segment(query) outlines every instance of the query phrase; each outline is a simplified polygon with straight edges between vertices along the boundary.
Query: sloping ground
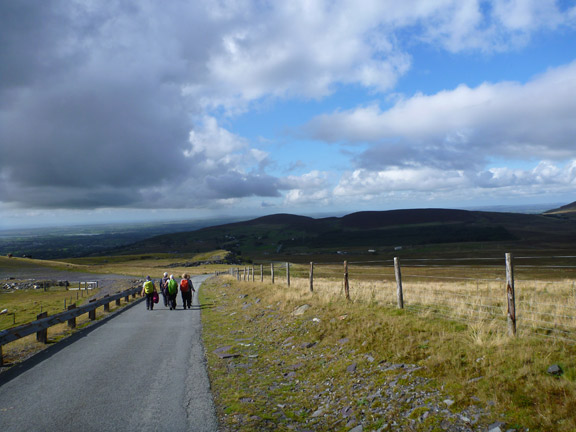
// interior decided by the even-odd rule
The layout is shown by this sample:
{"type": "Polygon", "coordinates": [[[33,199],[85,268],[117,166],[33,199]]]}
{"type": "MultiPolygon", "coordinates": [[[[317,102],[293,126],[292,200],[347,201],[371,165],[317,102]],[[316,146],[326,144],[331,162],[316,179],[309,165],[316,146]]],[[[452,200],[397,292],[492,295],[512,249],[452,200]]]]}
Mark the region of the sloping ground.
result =
{"type": "Polygon", "coordinates": [[[115,254],[162,252],[199,252],[216,249],[225,249],[249,257],[272,255],[279,253],[307,253],[324,248],[334,251],[349,248],[369,249],[392,248],[397,245],[428,245],[433,244],[478,243],[505,245],[507,249],[520,248],[545,248],[567,249],[576,244],[576,224],[573,220],[551,216],[441,209],[417,209],[376,212],[358,212],[339,218],[327,218],[315,219],[308,217],[284,214],[268,216],[248,221],[206,228],[196,231],[160,236],[111,251],[115,254]]]}
{"type": "MultiPolygon", "coordinates": [[[[215,396],[222,431],[240,431],[271,430],[358,431],[485,431],[500,425],[490,403],[471,397],[461,399],[443,389],[427,369],[413,360],[418,356],[404,357],[399,347],[396,357],[386,350],[395,351],[393,346],[386,347],[359,323],[367,321],[360,311],[342,306],[329,309],[313,303],[297,309],[298,303],[287,307],[284,302],[277,302],[271,287],[259,290],[249,286],[236,286],[217,280],[206,286],[202,299],[217,306],[203,311],[203,335],[206,346],[209,374],[215,396]]],[[[427,336],[422,333],[420,341],[410,341],[411,346],[405,348],[423,355],[423,345],[429,350],[427,336]]],[[[385,333],[382,323],[374,322],[374,327],[379,329],[381,336],[385,333]]]]}
{"type": "Polygon", "coordinates": [[[320,287],[311,293],[305,285],[294,285],[289,289],[277,284],[241,282],[229,277],[213,278],[203,287],[202,302],[207,307],[202,311],[203,334],[209,371],[222,431],[431,431],[493,431],[576,431],[576,401],[574,345],[560,341],[533,339],[525,335],[514,339],[504,334],[504,323],[466,323],[449,321],[410,309],[402,310],[360,300],[346,302],[342,296],[323,295],[320,287]],[[562,364],[563,376],[552,376],[547,370],[552,363],[562,364]]]}
{"type": "Polygon", "coordinates": [[[562,206],[558,208],[546,211],[544,214],[551,215],[569,215],[576,216],[576,202],[572,202],[572,203],[562,206]]]}

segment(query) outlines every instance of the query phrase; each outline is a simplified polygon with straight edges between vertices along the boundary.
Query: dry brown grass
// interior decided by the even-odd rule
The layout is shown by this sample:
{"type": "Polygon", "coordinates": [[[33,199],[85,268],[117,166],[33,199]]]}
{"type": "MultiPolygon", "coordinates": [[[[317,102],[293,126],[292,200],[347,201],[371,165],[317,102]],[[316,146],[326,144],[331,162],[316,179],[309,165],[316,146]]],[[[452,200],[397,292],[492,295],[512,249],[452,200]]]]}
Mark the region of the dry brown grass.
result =
{"type": "Polygon", "coordinates": [[[452,279],[415,277],[413,273],[404,277],[405,310],[396,307],[396,282],[392,279],[364,280],[350,279],[351,302],[345,302],[342,277],[315,279],[313,293],[309,288],[309,278],[292,276],[290,288],[281,277],[272,286],[268,277],[265,283],[240,282],[230,279],[239,292],[262,298],[262,305],[271,305],[288,313],[300,304],[309,304],[323,320],[326,315],[333,317],[334,323],[327,323],[319,337],[332,342],[344,337],[363,342],[358,348],[359,352],[380,352],[382,357],[402,362],[417,362],[460,402],[476,397],[487,403],[494,403],[494,409],[504,414],[508,425],[518,430],[563,431],[576,431],[576,344],[565,340],[563,333],[536,334],[527,316],[536,313],[541,317],[548,312],[553,317],[555,325],[568,325],[570,320],[563,321],[563,314],[574,314],[572,283],[570,279],[558,279],[535,284],[518,281],[517,286],[519,338],[507,335],[505,282],[498,280],[452,279]],[[559,363],[564,370],[564,376],[558,378],[547,375],[547,367],[559,363]],[[531,302],[533,310],[527,310],[524,302],[531,302]]]}
{"type": "MultiPolygon", "coordinates": [[[[464,406],[477,398],[505,416],[507,426],[517,430],[564,431],[576,430],[576,345],[558,338],[542,343],[541,339],[526,335],[516,338],[508,337],[505,318],[480,317],[477,313],[465,318],[456,315],[457,320],[444,318],[438,311],[437,303],[446,303],[439,294],[447,290],[457,292],[459,284],[438,283],[433,291],[422,284],[419,297],[410,298],[410,302],[418,301],[421,307],[396,308],[395,283],[382,284],[375,281],[351,282],[351,301],[345,301],[341,279],[315,281],[314,292],[310,292],[308,278],[292,278],[290,287],[286,287],[286,280],[277,280],[276,284],[238,281],[228,278],[226,284],[231,284],[230,293],[247,294],[249,299],[260,298],[262,311],[271,307],[281,315],[288,316],[300,305],[308,303],[311,307],[307,320],[320,317],[314,336],[306,330],[306,338],[320,341],[328,345],[337,345],[340,338],[348,338],[355,343],[353,352],[370,354],[394,362],[418,363],[427,377],[433,377],[434,386],[441,386],[453,396],[457,404],[464,406]],[[546,373],[548,367],[556,362],[564,368],[564,375],[558,379],[546,373]]],[[[237,309],[218,314],[235,321],[248,314],[242,308],[241,296],[232,296],[237,298],[237,309]]],[[[476,287],[475,283],[468,286],[471,295],[503,290],[491,284],[476,287]]],[[[258,377],[251,375],[250,388],[258,388],[258,377]]],[[[276,343],[280,345],[287,336],[284,331],[276,343]]],[[[213,327],[221,332],[224,327],[220,324],[213,327]]],[[[234,382],[229,382],[230,389],[236,388],[234,382]]],[[[254,308],[253,317],[261,316],[254,308]]],[[[462,304],[456,303],[453,307],[457,310],[462,304]]]]}
{"type": "MultiPolygon", "coordinates": [[[[405,267],[402,272],[404,306],[425,315],[434,315],[450,319],[455,319],[470,323],[483,323],[493,331],[507,332],[507,302],[505,274],[500,266],[464,266],[450,267],[446,266],[430,267],[420,266],[405,267]]],[[[542,337],[564,338],[576,342],[576,284],[571,278],[572,268],[566,273],[543,268],[526,270],[515,283],[518,334],[536,334],[542,337]],[[533,276],[542,279],[529,279],[533,276]]],[[[349,276],[350,294],[352,301],[369,301],[381,305],[393,306],[397,304],[397,286],[392,266],[349,266],[349,276]]],[[[335,301],[343,296],[343,283],[344,267],[340,265],[317,265],[314,270],[314,293],[328,301],[335,301]]],[[[293,265],[290,291],[294,291],[293,295],[304,295],[309,291],[310,283],[308,275],[309,266],[293,265]]],[[[275,272],[276,286],[286,286],[285,266],[277,264],[275,272]]],[[[265,280],[270,281],[269,269],[265,268],[265,280]]],[[[257,267],[255,280],[260,281],[259,267],[257,267]]]]}

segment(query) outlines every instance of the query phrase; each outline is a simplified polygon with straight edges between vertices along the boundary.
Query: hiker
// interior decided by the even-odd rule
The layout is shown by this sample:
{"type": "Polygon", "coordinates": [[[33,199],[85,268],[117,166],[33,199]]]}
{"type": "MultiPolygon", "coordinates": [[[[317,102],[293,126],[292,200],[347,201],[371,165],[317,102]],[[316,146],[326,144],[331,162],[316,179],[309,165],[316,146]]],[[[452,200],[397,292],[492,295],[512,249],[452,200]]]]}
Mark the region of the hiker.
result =
{"type": "Polygon", "coordinates": [[[175,310],[177,305],[176,303],[176,299],[178,291],[178,282],[174,279],[174,275],[170,275],[170,278],[167,283],[168,302],[169,304],[170,310],[175,310]]]}
{"type": "Polygon", "coordinates": [[[153,282],[150,277],[151,276],[147,276],[142,289],[141,296],[146,296],[146,309],[149,310],[153,310],[154,304],[153,298],[156,291],[156,288],[153,282]]]}
{"type": "Polygon", "coordinates": [[[189,275],[186,273],[182,275],[182,279],[180,283],[180,288],[183,305],[184,309],[188,308],[189,309],[191,308],[193,293],[195,290],[189,275]]]}
{"type": "Polygon", "coordinates": [[[167,285],[169,278],[168,273],[164,271],[163,277],[160,282],[160,288],[163,298],[165,308],[166,307],[168,307],[168,298],[167,285]]]}

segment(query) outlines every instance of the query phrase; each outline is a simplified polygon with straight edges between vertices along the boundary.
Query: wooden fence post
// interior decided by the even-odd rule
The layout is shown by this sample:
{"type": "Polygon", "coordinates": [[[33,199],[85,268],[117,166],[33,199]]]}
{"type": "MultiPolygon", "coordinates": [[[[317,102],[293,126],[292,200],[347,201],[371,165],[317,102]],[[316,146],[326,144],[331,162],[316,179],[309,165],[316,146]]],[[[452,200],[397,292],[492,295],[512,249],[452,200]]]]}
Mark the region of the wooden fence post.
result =
{"type": "MultiPolygon", "coordinates": [[[[96,320],[96,309],[94,309],[89,311],[89,319],[93,321],[96,320]]],[[[94,301],[96,300],[92,300],[90,303],[94,301]]]]}
{"type": "Polygon", "coordinates": [[[117,307],[118,306],[121,306],[121,299],[116,299],[115,303],[117,307]]]}
{"type": "Polygon", "coordinates": [[[286,266],[287,282],[287,286],[290,287],[290,263],[288,262],[286,262],[286,266]]]}
{"type": "MultiPolygon", "coordinates": [[[[69,319],[67,323],[69,328],[73,328],[72,329],[76,328],[76,317],[69,319]]],[[[72,304],[68,306],[67,310],[71,310],[76,308],[76,304],[72,304]]]]}
{"type": "MultiPolygon", "coordinates": [[[[44,329],[39,331],[36,334],[36,339],[38,342],[46,344],[47,342],[47,336],[48,330],[44,329]]],[[[47,317],[48,315],[47,311],[45,311],[37,315],[37,320],[42,319],[47,317]]]]}
{"type": "Polygon", "coordinates": [[[507,302],[507,311],[508,333],[512,336],[516,336],[517,328],[516,316],[515,299],[514,277],[513,266],[513,259],[510,253],[505,253],[506,263],[506,280],[507,302]]]}
{"type": "Polygon", "coordinates": [[[310,292],[313,292],[313,286],[314,268],[314,263],[312,262],[310,262],[310,277],[309,275],[310,283],[310,292]]]}
{"type": "Polygon", "coordinates": [[[260,267],[261,282],[264,282],[263,264],[261,264],[260,267]]]}
{"type": "Polygon", "coordinates": [[[255,268],[253,264],[251,268],[252,276],[252,282],[256,281],[255,280],[255,268]]]}
{"type": "Polygon", "coordinates": [[[275,281],[274,268],[274,263],[271,263],[271,279],[273,285],[275,281]]]}
{"type": "Polygon", "coordinates": [[[346,300],[350,300],[349,288],[348,269],[348,265],[347,261],[344,261],[344,288],[346,300]]]}
{"type": "MultiPolygon", "coordinates": [[[[109,303],[105,303],[104,306],[104,311],[106,312],[110,312],[110,305],[109,303]]],[[[107,295],[103,296],[105,297],[109,297],[108,293],[107,295]]]]}
{"type": "Polygon", "coordinates": [[[395,274],[397,285],[397,303],[399,308],[404,308],[403,293],[401,271],[400,265],[398,257],[394,257],[394,262],[395,274]]]}

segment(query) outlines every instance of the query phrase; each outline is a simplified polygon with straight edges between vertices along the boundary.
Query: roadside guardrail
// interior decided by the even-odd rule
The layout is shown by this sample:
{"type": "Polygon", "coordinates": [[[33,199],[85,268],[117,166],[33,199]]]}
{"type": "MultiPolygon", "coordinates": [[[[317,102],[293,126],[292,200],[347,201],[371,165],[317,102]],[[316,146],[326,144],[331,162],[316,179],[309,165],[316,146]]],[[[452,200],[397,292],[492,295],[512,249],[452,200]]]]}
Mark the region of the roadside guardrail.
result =
{"type": "Polygon", "coordinates": [[[128,302],[130,296],[135,297],[141,291],[141,287],[134,287],[119,293],[111,295],[107,295],[99,299],[95,299],[84,305],[78,307],[74,304],[68,306],[68,310],[47,317],[47,312],[43,312],[37,316],[37,320],[30,323],[0,331],[0,366],[3,366],[2,346],[36,332],[38,342],[47,343],[47,334],[48,328],[61,323],[67,322],[69,327],[76,328],[76,318],[88,312],[90,321],[96,320],[96,308],[103,306],[105,311],[109,311],[111,302],[115,301],[119,307],[122,297],[128,302]]]}

